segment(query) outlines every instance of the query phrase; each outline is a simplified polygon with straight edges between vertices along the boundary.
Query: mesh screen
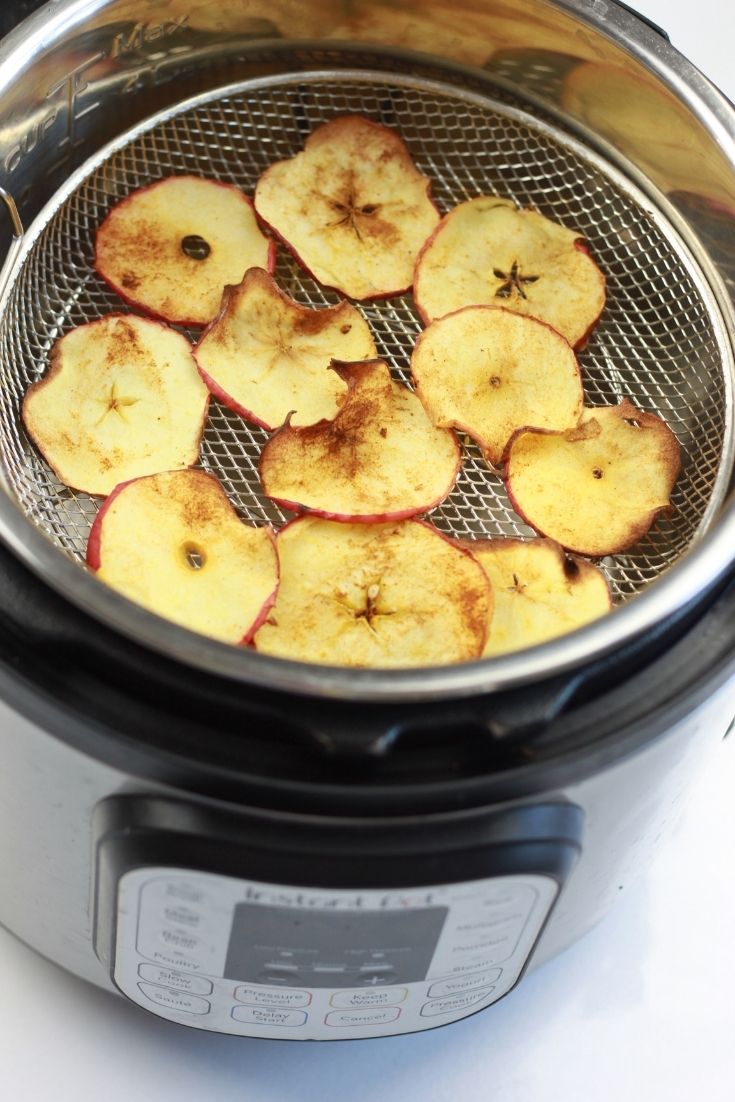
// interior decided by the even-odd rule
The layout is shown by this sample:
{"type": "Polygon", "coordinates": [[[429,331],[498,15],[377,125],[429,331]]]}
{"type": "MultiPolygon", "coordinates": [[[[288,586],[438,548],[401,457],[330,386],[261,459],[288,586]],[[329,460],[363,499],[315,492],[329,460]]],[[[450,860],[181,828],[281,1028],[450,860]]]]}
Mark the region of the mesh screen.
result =
{"type": "MultiPolygon", "coordinates": [[[[690,265],[657,212],[647,209],[557,132],[494,101],[479,103],[447,88],[399,85],[383,74],[378,78],[340,75],[286,77],[280,82],[224,95],[163,120],[113,154],[77,187],[37,236],[15,282],[0,326],[2,451],[7,478],[24,510],[67,553],[83,562],[89,530],[100,502],[60,485],[24,435],[18,407],[26,387],[43,374],[53,342],[68,329],[120,309],[121,302],[92,271],[94,232],[112,205],[131,190],[168,174],[193,173],[234,182],[251,196],[259,176],[270,163],[296,153],[313,127],[338,114],[358,113],[396,128],[404,136],[420,170],[430,176],[441,211],[483,192],[511,198],[583,233],[607,278],[608,300],[601,320],[580,359],[587,405],[613,404],[623,396],[665,418],[683,446],[683,472],[674,491],[674,511],[629,552],[603,562],[617,601],[637,592],[684,551],[697,532],[710,501],[723,455],[727,395],[716,326],[692,276],[690,265]]],[[[281,525],[284,515],[262,495],[257,474],[258,454],[268,435],[213,401],[202,447],[202,465],[216,474],[244,518],[281,525]]],[[[461,537],[533,534],[509,505],[501,477],[490,470],[475,445],[465,439],[463,468],[452,495],[430,517],[440,530],[461,537]]],[[[360,306],[373,330],[380,355],[390,363],[397,377],[407,381],[410,352],[421,327],[411,296],[360,306]]],[[[337,301],[337,296],[320,288],[279,246],[277,280],[299,302],[319,306],[337,301]]]]}

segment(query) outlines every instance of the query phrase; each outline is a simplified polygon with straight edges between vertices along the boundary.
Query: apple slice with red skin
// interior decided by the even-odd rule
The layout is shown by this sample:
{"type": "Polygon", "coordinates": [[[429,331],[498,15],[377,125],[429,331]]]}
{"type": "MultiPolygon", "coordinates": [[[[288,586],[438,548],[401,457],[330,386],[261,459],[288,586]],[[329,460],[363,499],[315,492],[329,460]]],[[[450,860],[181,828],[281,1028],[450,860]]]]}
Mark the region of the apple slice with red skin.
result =
{"type": "Polygon", "coordinates": [[[214,396],[241,416],[270,431],[283,423],[291,412],[291,425],[306,425],[334,417],[348,387],[336,372],[328,370],[332,360],[354,361],[374,358],[377,352],[369,326],[357,309],[347,302],[319,310],[300,305],[283,293],[265,270],[255,268],[248,271],[239,285],[225,288],[220,313],[195,345],[194,354],[205,382],[214,396]]]}
{"type": "Polygon", "coordinates": [[[435,426],[464,430],[478,442],[490,464],[499,465],[509,440],[520,427],[561,430],[575,426],[583,409],[583,389],[576,357],[567,340],[546,324],[497,306],[466,307],[432,322],[420,336],[413,350],[411,365],[417,393],[435,426]]]}
{"type": "Polygon", "coordinates": [[[229,643],[248,643],[274,604],[278,583],[278,560],[272,528],[247,526],[238,516],[217,479],[203,471],[192,469],[154,475],[123,483],[112,492],[97,515],[88,540],[87,563],[106,584],[156,614],[201,634],[229,643]]]}
{"type": "Polygon", "coordinates": [[[91,495],[108,495],[119,482],[160,471],[191,466],[197,462],[210,395],[198,372],[188,340],[160,322],[134,315],[114,314],[69,331],[53,345],[48,372],[28,389],[22,404],[22,418],[29,436],[62,483],[91,495]]]}
{"type": "Polygon", "coordinates": [[[307,138],[303,152],[269,167],[257,183],[254,204],[259,216],[317,281],[356,300],[390,297],[403,293],[411,287],[415,260],[428,235],[436,228],[440,215],[430,197],[430,181],[417,170],[404,141],[392,130],[360,116],[342,116],[321,125],[307,138]]]}
{"type": "Polygon", "coordinates": [[[239,282],[247,269],[256,266],[275,270],[275,245],[260,229],[251,201],[233,184],[185,175],[167,177],[133,192],[116,204],[96,231],[95,266],[99,275],[128,303],[161,320],[188,326],[204,326],[217,315],[224,286],[239,282]]]}
{"type": "Polygon", "coordinates": [[[577,348],[583,345],[599,317],[605,303],[605,279],[578,233],[548,219],[534,210],[519,210],[511,201],[482,195],[460,204],[446,215],[422,249],[416,264],[413,295],[424,324],[468,305],[496,305],[547,322],[577,348]]]}
{"type": "Polygon", "coordinates": [[[462,545],[473,554],[490,578],[494,599],[493,615],[483,656],[491,657],[534,646],[578,628],[605,614],[611,607],[611,596],[608,582],[601,570],[586,560],[566,554],[555,541],[540,538],[525,540],[510,538],[464,541],[462,545]]]}
{"type": "Polygon", "coordinates": [[[492,606],[492,592],[486,573],[467,551],[423,521],[408,520],[392,524],[345,524],[310,516],[297,518],[278,532],[277,543],[282,575],[276,604],[254,639],[257,651],[296,660],[342,666],[382,668],[438,665],[476,659],[483,650],[492,606]]]}
{"type": "Polygon", "coordinates": [[[272,436],[261,452],[260,472],[264,493],[286,509],[311,512],[337,520],[371,522],[402,519],[430,510],[445,498],[455,483],[461,460],[457,439],[451,431],[434,427],[415,394],[392,379],[387,365],[381,359],[351,364],[333,363],[333,368],[348,385],[348,393],[334,419],[296,429],[287,423],[272,436]]]}
{"type": "Polygon", "coordinates": [[[507,453],[506,472],[507,491],[512,505],[530,526],[569,549],[592,557],[619,553],[643,538],[659,514],[670,510],[670,495],[680,470],[680,450],[676,437],[661,418],[638,409],[626,398],[617,406],[586,409],[576,427],[561,434],[522,429],[513,439],[507,453]]]}

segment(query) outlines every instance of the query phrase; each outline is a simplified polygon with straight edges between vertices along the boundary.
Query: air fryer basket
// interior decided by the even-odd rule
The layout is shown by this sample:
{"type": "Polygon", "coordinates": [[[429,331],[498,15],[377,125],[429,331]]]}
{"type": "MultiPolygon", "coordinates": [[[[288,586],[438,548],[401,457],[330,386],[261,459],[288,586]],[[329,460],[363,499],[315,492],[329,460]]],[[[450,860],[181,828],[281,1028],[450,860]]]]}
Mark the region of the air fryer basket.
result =
{"type": "MultiPolygon", "coordinates": [[[[290,67],[287,48],[264,52],[254,71],[278,69],[277,75],[242,81],[173,105],[114,140],[73,173],[30,226],[8,271],[0,309],[0,447],[4,479],[10,498],[43,539],[23,539],[17,514],[3,522],[4,537],[47,579],[101,619],[182,660],[246,680],[335,695],[456,694],[481,686],[489,688],[569,667],[593,652],[602,652],[676,607],[676,590],[653,583],[691,553],[718,519],[732,468],[732,351],[707,264],[700,266],[697,245],[666,198],[616,155],[614,164],[555,117],[510,94],[502,74],[494,89],[452,66],[429,65],[408,54],[331,46],[328,53],[299,44],[290,67]],[[602,562],[617,603],[626,607],[569,640],[537,649],[524,666],[506,658],[449,671],[392,672],[319,670],[227,648],[161,622],[88,578],[83,566],[86,538],[100,502],[60,485],[24,435],[18,409],[27,386],[43,374],[53,342],[67,329],[121,308],[120,301],[93,272],[93,234],[112,204],[132,189],[169,174],[190,172],[232,181],[250,195],[263,168],[298,151],[313,128],[330,117],[355,112],[392,126],[404,137],[420,169],[432,179],[434,195],[442,211],[480,192],[507,196],[583,233],[607,278],[608,298],[603,315],[580,359],[587,405],[611,404],[625,397],[665,418],[681,443],[683,468],[673,496],[674,507],[635,548],[602,562]],[[655,605],[645,603],[656,588],[663,595],[655,605]]],[[[213,402],[202,451],[202,465],[214,472],[245,519],[282,524],[283,514],[262,495],[257,476],[257,455],[267,435],[213,402]]],[[[490,470],[471,441],[464,441],[463,469],[453,494],[429,517],[442,531],[462,537],[532,534],[510,507],[500,476],[490,470]]],[[[360,305],[397,377],[408,379],[409,354],[421,327],[410,296],[360,305]]],[[[335,301],[279,247],[277,280],[297,300],[315,306],[335,301]]],[[[722,569],[721,552],[707,551],[709,577],[722,569]]],[[[531,99],[540,104],[544,65],[531,99]]],[[[680,591],[682,601],[691,596],[692,583],[680,591]]]]}
{"type": "MultiPolygon", "coordinates": [[[[58,199],[35,226],[0,324],[2,359],[2,446],[6,474],[23,509],[59,546],[83,562],[89,529],[101,502],[60,485],[23,434],[18,413],[23,392],[45,371],[50,347],[68,329],[120,309],[121,304],[93,269],[94,234],[112,204],[135,188],[172,173],[191,173],[234,182],[249,195],[268,164],[296,153],[314,126],[339,114],[362,114],[396,128],[406,139],[420,169],[432,179],[435,198],[443,211],[474,195],[491,193],[511,198],[583,233],[607,277],[608,298],[601,322],[581,358],[587,405],[612,404],[627,396],[639,407],[660,414],[675,432],[683,449],[683,471],[673,495],[674,511],[632,549],[603,563],[618,601],[635,593],[673,562],[708,525],[720,504],[732,463],[730,361],[718,311],[686,248],[660,213],[620,175],[559,131],[505,104],[425,80],[349,71],[271,78],[220,91],[164,114],[127,137],[58,199]]],[[[261,492],[256,463],[268,434],[214,403],[203,440],[202,465],[217,475],[245,518],[280,526],[286,518],[261,492]]],[[[501,477],[489,469],[476,445],[465,439],[463,470],[454,492],[430,517],[447,534],[467,538],[533,534],[510,508],[501,477]]],[[[410,295],[360,307],[375,333],[378,350],[406,380],[411,351],[421,326],[410,295]]],[[[281,248],[277,276],[290,295],[316,307],[335,300],[281,248]]]]}

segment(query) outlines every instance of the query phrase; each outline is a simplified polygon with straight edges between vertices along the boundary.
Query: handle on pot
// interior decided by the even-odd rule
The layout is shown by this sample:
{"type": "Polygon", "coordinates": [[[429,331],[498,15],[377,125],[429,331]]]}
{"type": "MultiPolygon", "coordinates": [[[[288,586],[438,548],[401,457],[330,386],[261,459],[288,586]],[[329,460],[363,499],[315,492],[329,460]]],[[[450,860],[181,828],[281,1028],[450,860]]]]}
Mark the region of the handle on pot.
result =
{"type": "Polygon", "coordinates": [[[24,228],[15,202],[11,194],[0,185],[0,197],[4,202],[12,223],[13,231],[13,237],[5,261],[0,270],[0,299],[4,293],[8,283],[23,242],[24,228]]]}
{"type": "Polygon", "coordinates": [[[653,30],[667,41],[670,41],[670,37],[666,31],[646,16],[642,14],[632,7],[620,0],[614,0],[618,7],[622,8],[634,16],[653,30]]]}

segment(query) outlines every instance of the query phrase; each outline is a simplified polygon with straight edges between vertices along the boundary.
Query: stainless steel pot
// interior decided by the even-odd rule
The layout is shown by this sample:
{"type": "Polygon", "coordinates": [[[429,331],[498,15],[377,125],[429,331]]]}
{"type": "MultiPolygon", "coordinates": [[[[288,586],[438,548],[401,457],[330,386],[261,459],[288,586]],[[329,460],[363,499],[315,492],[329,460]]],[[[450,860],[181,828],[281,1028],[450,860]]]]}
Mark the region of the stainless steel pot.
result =
{"type": "MultiPolygon", "coordinates": [[[[477,1011],[507,992],[531,960],[540,963],[589,929],[651,856],[657,835],[669,826],[703,754],[724,734],[732,712],[735,591],[720,587],[732,561],[733,503],[727,503],[695,546],[624,608],[588,630],[516,657],[449,669],[394,673],[345,671],[282,663],[215,645],[160,622],[98,585],[42,533],[17,505],[7,477],[1,502],[0,617],[0,863],[4,876],[0,921],[60,965],[183,1025],[255,1036],[379,1036],[433,1027],[477,1011]],[[289,926],[274,961],[259,959],[245,927],[259,905],[267,918],[289,926]],[[539,686],[550,685],[551,712],[537,738],[539,714],[523,710],[539,686]],[[335,914],[366,911],[372,924],[351,942],[335,914]],[[332,991],[323,973],[351,958],[350,982],[332,991]],[[480,945],[469,943],[460,925],[485,921],[492,912],[480,945]],[[383,983],[393,973],[383,1002],[366,1000],[363,982],[383,983]],[[299,983],[277,983],[294,972],[288,953],[299,955],[299,983]],[[446,913],[444,942],[426,930],[446,913]],[[303,941],[295,939],[289,915],[304,921],[303,941]],[[595,673],[579,696],[576,671],[595,673]],[[329,934],[342,944],[336,966],[329,934]],[[376,938],[390,959],[377,961],[376,938]]],[[[682,241],[727,333],[732,335],[735,184],[733,109],[684,59],[634,16],[609,3],[328,3],[76,3],[52,3],[0,46],[0,180],[26,226],[84,162],[130,126],[189,97],[227,84],[326,68],[334,77],[359,61],[394,76],[397,69],[461,88],[462,95],[508,97],[613,166],[682,241]],[[612,102],[595,92],[612,86],[612,102]]]]}
{"type": "MultiPolygon", "coordinates": [[[[427,73],[462,88],[504,96],[568,129],[617,167],[682,240],[694,260],[703,293],[716,316],[724,386],[721,411],[729,425],[735,199],[733,110],[726,100],[653,30],[615,4],[467,3],[459,8],[444,3],[250,4],[169,3],[50,4],[5,42],[0,53],[0,166],[10,215],[27,224],[81,163],[126,127],[203,89],[269,75],[273,79],[326,67],[335,75],[358,62],[375,70],[427,73]]],[[[10,492],[0,499],[0,534],[17,555],[71,601],[119,631],[178,661],[251,684],[343,699],[397,700],[455,698],[509,687],[570,670],[614,652],[631,639],[660,625],[706,592],[731,565],[733,507],[729,502],[711,524],[724,477],[720,472],[703,539],[700,527],[676,563],[662,558],[656,581],[614,614],[581,631],[521,654],[449,668],[415,671],[349,671],[280,661],[222,646],[165,623],[96,583],[52,545],[46,533],[29,524],[10,492]]],[[[28,249],[16,233],[14,252],[28,249]]],[[[12,490],[6,454],[6,489],[12,490]]]]}

